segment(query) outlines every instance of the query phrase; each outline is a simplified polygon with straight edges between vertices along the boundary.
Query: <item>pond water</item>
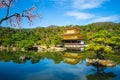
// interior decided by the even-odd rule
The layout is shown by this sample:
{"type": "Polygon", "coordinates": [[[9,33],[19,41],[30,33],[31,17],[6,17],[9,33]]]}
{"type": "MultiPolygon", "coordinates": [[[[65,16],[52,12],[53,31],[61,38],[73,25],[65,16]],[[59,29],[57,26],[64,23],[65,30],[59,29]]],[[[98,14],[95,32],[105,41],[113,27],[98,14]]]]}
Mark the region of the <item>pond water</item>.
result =
{"type": "Polygon", "coordinates": [[[32,55],[32,53],[28,54],[31,56],[29,59],[22,61],[21,61],[17,58],[24,53],[9,53],[1,52],[0,55],[0,80],[119,80],[120,78],[120,65],[116,65],[115,67],[109,68],[102,67],[98,66],[97,67],[90,65],[88,66],[85,61],[84,59],[79,60],[79,62],[74,64],[72,64],[65,62],[63,57],[61,57],[61,53],[54,53],[56,54],[49,53],[43,54],[43,53],[41,54],[45,56],[40,56],[37,53],[37,56],[32,55]]]}

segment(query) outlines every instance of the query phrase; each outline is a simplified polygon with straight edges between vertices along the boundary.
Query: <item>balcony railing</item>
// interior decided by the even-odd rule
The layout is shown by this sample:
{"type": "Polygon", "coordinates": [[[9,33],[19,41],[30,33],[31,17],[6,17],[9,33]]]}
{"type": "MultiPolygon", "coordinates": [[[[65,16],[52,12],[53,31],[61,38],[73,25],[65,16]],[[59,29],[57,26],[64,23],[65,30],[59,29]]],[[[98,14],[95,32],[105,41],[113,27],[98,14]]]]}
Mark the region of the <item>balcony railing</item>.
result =
{"type": "Polygon", "coordinates": [[[83,45],[85,44],[77,43],[65,43],[65,45],[83,45]]]}
{"type": "Polygon", "coordinates": [[[81,47],[85,47],[84,44],[65,44],[64,46],[67,48],[72,47],[77,48],[81,47]]]}

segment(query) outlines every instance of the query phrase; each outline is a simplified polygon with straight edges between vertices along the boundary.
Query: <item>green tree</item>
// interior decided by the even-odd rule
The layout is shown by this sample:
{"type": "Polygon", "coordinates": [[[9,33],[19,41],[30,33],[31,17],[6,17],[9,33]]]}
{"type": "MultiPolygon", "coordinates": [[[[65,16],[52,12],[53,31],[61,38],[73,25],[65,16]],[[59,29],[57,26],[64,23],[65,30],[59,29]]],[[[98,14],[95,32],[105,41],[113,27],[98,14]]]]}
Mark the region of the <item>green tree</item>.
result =
{"type": "Polygon", "coordinates": [[[94,51],[96,53],[96,57],[103,59],[104,59],[104,54],[107,53],[111,53],[115,52],[113,51],[111,46],[109,45],[110,44],[106,42],[111,42],[111,40],[112,34],[109,32],[105,30],[102,30],[94,34],[89,37],[88,36],[88,40],[91,40],[91,43],[87,46],[86,50],[90,51],[94,51]]]}

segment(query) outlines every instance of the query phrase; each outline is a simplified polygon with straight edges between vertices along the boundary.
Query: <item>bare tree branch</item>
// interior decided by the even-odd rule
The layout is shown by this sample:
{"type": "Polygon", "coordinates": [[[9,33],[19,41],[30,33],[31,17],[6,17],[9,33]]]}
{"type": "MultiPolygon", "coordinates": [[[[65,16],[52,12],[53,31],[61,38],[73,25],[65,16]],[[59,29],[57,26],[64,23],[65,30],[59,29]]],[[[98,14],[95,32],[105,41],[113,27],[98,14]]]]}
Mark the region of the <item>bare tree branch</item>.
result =
{"type": "Polygon", "coordinates": [[[10,0],[10,1],[7,6],[6,18],[7,17],[8,17],[10,10],[10,6],[13,0],[10,0]]]}
{"type": "Polygon", "coordinates": [[[0,20],[0,24],[4,21],[5,21],[18,14],[19,13],[16,13],[10,16],[6,16],[8,17],[3,18],[0,20]]]}

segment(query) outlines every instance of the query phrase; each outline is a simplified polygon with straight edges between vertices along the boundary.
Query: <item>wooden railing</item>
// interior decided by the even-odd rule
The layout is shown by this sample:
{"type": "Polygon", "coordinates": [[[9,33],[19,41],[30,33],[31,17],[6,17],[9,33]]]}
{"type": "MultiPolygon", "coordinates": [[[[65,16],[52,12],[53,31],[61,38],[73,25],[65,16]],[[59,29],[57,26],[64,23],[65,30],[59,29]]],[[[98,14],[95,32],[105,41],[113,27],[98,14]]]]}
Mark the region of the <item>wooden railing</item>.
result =
{"type": "Polygon", "coordinates": [[[65,43],[65,45],[82,45],[84,44],[78,43],[65,43]]]}
{"type": "Polygon", "coordinates": [[[67,44],[63,45],[67,48],[68,47],[75,47],[73,48],[77,47],[75,48],[84,47],[85,47],[84,44],[67,44]]]}

